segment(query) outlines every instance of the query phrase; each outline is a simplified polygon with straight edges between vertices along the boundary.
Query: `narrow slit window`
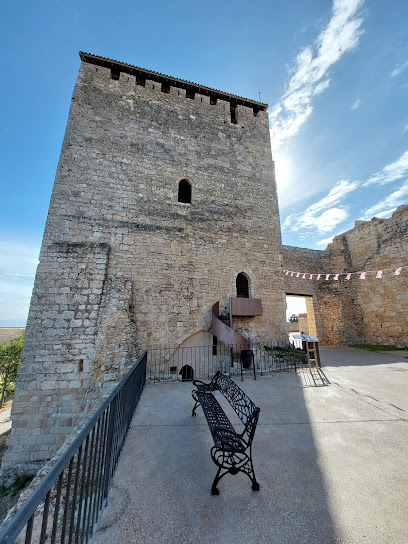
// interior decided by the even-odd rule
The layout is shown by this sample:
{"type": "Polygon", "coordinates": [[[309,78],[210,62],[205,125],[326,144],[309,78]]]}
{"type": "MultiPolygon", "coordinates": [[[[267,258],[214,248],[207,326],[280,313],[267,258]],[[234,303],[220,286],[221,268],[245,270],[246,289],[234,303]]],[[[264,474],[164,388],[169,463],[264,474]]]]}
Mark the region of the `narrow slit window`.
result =
{"type": "Polygon", "coordinates": [[[240,298],[249,298],[249,284],[248,279],[243,273],[239,273],[236,279],[237,297],[240,298]]]}
{"type": "Polygon", "coordinates": [[[237,124],[236,106],[236,105],[231,104],[230,107],[231,119],[231,123],[233,124],[237,124]]]}
{"type": "Polygon", "coordinates": [[[178,193],[178,202],[183,203],[191,204],[191,185],[189,181],[185,179],[184,179],[179,182],[178,193]]]}

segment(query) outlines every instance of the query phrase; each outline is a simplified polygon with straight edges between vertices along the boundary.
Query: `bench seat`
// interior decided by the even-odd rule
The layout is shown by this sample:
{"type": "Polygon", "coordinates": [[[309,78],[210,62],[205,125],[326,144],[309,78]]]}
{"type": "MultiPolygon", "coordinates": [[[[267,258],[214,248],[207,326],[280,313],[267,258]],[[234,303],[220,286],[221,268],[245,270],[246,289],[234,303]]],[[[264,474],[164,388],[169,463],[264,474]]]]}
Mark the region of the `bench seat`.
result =
{"type": "Polygon", "coordinates": [[[252,461],[252,443],[259,416],[260,410],[238,386],[230,377],[218,371],[209,384],[197,380],[193,382],[196,388],[192,393],[195,404],[191,413],[195,417],[197,407],[201,406],[214,441],[214,445],[211,450],[211,457],[214,463],[219,467],[213,482],[211,491],[214,496],[219,494],[217,487],[218,482],[227,474],[235,475],[239,472],[245,473],[250,479],[252,483],[252,489],[255,491],[259,490],[259,485],[256,479],[252,461]],[[241,433],[237,433],[215,396],[216,392],[223,395],[245,427],[241,433]]]}
{"type": "Polygon", "coordinates": [[[215,444],[218,448],[223,448],[227,451],[235,451],[244,452],[245,446],[239,438],[227,416],[215,397],[211,394],[203,392],[196,392],[197,398],[202,408],[215,444]]]}

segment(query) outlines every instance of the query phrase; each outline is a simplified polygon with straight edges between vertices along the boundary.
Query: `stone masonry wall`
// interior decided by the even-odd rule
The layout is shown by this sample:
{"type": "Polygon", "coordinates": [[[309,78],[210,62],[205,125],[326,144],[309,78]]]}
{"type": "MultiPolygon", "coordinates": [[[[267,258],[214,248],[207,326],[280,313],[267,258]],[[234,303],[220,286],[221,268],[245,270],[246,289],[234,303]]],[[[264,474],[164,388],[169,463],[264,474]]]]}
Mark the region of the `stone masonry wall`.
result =
{"type": "Polygon", "coordinates": [[[400,276],[395,276],[394,272],[397,266],[408,266],[408,206],[402,206],[393,213],[392,218],[384,219],[374,218],[370,221],[357,221],[354,228],[335,238],[325,251],[331,254],[346,250],[350,259],[352,271],[367,271],[367,280],[361,280],[354,276],[353,282],[356,295],[356,305],[361,309],[358,317],[361,321],[363,330],[360,343],[368,343],[394,345],[398,343],[408,345],[408,319],[407,315],[408,299],[408,269],[403,269],[400,276]],[[383,270],[383,275],[381,279],[375,277],[377,270],[383,270]]]}
{"type": "Polygon", "coordinates": [[[199,330],[208,330],[211,322],[211,306],[218,300],[227,307],[228,296],[235,296],[235,277],[241,270],[251,278],[252,296],[263,299],[264,316],[252,320],[246,331],[252,338],[269,338],[285,334],[282,318],[284,311],[279,255],[280,231],[274,175],[271,159],[267,113],[261,112],[255,117],[251,108],[237,106],[238,125],[231,123],[229,103],[220,100],[212,106],[208,97],[196,94],[194,101],[186,97],[184,90],[171,87],[169,94],[162,93],[159,84],[147,80],[145,88],[136,84],[133,76],[121,73],[119,81],[112,80],[109,69],[83,63],[75,91],[51,203],[44,243],[75,237],[75,241],[94,240],[103,241],[111,246],[108,274],[112,278],[121,274],[133,280],[135,317],[139,340],[143,347],[177,345],[199,330]],[[184,177],[192,183],[192,205],[177,202],[178,183],[184,177]]]}
{"type": "Polygon", "coordinates": [[[134,327],[129,308],[131,292],[128,280],[119,278],[112,282],[105,279],[110,247],[103,243],[66,243],[60,242],[49,246],[41,252],[30,309],[12,408],[12,431],[8,441],[8,448],[3,457],[3,469],[18,470],[19,464],[24,462],[24,470],[35,469],[39,463],[50,458],[83,417],[93,409],[108,388],[119,380],[126,370],[137,358],[137,343],[134,338],[134,327]],[[119,327],[121,332],[113,338],[109,330],[119,327]],[[106,337],[106,343],[101,342],[101,336],[106,337]]]}
{"type": "Polygon", "coordinates": [[[396,266],[408,266],[408,206],[402,206],[388,219],[380,219],[374,218],[370,221],[358,221],[353,229],[334,238],[333,242],[323,251],[283,246],[284,269],[294,271],[314,273],[341,273],[367,271],[367,280],[360,280],[358,275],[347,281],[344,275],[334,282],[333,277],[327,282],[323,276],[320,280],[284,275],[286,293],[312,296],[316,319],[317,335],[322,343],[340,344],[368,343],[393,345],[397,343],[408,344],[408,319],[405,311],[408,297],[407,282],[407,271],[403,270],[400,276],[393,276],[396,266]],[[376,279],[376,270],[386,270],[381,279],[376,279]]]}
{"type": "Polygon", "coordinates": [[[65,436],[70,433],[86,406],[85,393],[90,384],[89,379],[95,349],[94,342],[98,313],[106,271],[109,248],[106,244],[66,243],[57,243],[49,246],[41,254],[31,303],[13,403],[11,435],[8,440],[9,449],[4,453],[3,466],[11,466],[22,460],[31,462],[50,458],[49,451],[61,445],[65,436]]]}
{"type": "Polygon", "coordinates": [[[237,124],[231,122],[230,102],[219,99],[213,106],[209,97],[196,93],[193,99],[187,98],[185,90],[171,86],[167,94],[156,81],[146,80],[145,86],[137,85],[134,76],[121,72],[119,80],[112,79],[110,69],[83,61],[74,92],[51,200],[29,318],[13,416],[13,429],[4,463],[6,467],[17,462],[40,461],[53,455],[87,403],[96,402],[103,392],[103,385],[121,377],[140,348],[178,346],[197,332],[210,330],[212,305],[219,300],[221,307],[228,307],[228,297],[236,294],[235,280],[238,273],[244,272],[250,280],[251,296],[262,299],[264,315],[243,320],[239,325],[250,339],[286,339],[286,334],[280,231],[275,180],[271,154],[267,113],[239,105],[236,109],[237,124]],[[192,185],[192,204],[178,203],[178,183],[187,178],[192,185]]]}

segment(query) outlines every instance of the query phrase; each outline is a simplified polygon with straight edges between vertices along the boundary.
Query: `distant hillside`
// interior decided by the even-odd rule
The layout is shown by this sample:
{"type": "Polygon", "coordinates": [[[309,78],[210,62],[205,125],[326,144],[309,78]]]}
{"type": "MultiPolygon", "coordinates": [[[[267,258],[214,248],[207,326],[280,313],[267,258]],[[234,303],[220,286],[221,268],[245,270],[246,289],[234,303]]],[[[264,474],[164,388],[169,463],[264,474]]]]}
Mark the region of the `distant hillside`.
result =
{"type": "Polygon", "coordinates": [[[6,341],[12,340],[17,337],[24,331],[24,327],[0,327],[0,344],[6,341]]]}

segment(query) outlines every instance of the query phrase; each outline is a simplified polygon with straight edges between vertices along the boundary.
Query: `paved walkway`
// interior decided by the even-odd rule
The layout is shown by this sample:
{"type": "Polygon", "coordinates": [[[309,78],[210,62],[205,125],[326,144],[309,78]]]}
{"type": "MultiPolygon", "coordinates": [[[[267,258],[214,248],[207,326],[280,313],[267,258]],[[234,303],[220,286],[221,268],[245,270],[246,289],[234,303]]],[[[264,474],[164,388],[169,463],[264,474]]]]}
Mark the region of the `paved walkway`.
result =
{"type": "Polygon", "coordinates": [[[227,544],[231,543],[324,544],[338,543],[357,544],[405,544],[408,540],[408,386],[408,354],[375,354],[349,349],[326,348],[321,350],[324,373],[330,384],[315,372],[284,372],[262,377],[255,381],[246,375],[242,387],[262,410],[254,442],[254,464],[261,491],[253,492],[245,475],[227,476],[219,483],[220,495],[215,497],[209,493],[216,468],[210,459],[211,437],[201,411],[192,419],[191,383],[147,385],[137,410],[114,481],[108,506],[104,513],[94,540],[95,544],[128,543],[227,544]]]}
{"type": "Polygon", "coordinates": [[[6,432],[11,428],[11,402],[8,407],[4,408],[0,411],[0,435],[1,435],[6,432]]]}

